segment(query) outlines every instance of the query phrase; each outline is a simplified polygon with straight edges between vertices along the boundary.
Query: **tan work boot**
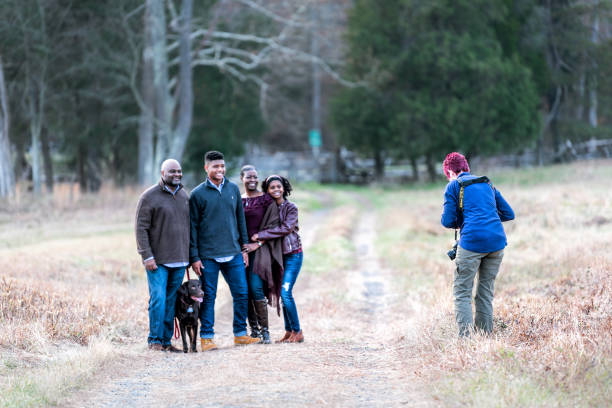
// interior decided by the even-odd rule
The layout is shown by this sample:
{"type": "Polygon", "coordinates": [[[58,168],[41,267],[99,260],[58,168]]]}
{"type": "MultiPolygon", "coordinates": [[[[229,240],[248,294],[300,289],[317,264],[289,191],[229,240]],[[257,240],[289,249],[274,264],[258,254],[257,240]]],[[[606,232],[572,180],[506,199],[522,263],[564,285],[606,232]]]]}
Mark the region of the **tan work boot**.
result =
{"type": "Polygon", "coordinates": [[[213,342],[213,339],[209,339],[201,338],[201,351],[206,351],[215,350],[217,349],[217,345],[213,342]]]}
{"type": "Polygon", "coordinates": [[[234,339],[234,345],[245,345],[258,343],[262,342],[260,338],[254,338],[250,336],[246,335],[242,336],[235,336],[234,339]]]}

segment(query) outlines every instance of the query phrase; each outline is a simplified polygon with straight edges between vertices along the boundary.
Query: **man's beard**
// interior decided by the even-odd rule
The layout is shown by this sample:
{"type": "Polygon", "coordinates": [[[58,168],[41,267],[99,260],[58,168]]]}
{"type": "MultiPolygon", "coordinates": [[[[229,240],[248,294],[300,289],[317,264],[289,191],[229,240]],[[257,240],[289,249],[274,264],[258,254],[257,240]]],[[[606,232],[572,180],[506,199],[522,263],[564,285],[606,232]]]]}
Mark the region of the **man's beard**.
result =
{"type": "Polygon", "coordinates": [[[170,178],[165,178],[163,179],[164,183],[168,185],[169,186],[176,187],[180,185],[181,179],[180,179],[176,182],[174,181],[174,177],[168,177],[170,178]]]}

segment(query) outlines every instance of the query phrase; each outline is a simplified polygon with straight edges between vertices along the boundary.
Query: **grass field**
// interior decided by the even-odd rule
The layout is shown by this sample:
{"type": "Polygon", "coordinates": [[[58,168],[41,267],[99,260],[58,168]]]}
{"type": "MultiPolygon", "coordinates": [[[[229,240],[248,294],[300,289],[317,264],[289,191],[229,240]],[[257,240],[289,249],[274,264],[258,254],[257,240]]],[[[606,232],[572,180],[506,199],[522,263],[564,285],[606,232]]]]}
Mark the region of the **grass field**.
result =
{"type": "MultiPolygon", "coordinates": [[[[609,188],[612,172],[612,161],[595,161],[552,167],[507,171],[487,174],[515,210],[516,220],[505,224],[509,244],[496,285],[494,334],[489,337],[477,336],[459,342],[454,323],[451,291],[453,266],[445,254],[452,242],[452,232],[439,226],[444,183],[406,187],[353,187],[306,185],[297,187],[294,199],[298,204],[305,224],[314,225],[324,213],[326,218],[305,261],[304,270],[320,286],[322,301],[304,308],[304,313],[322,314],[321,329],[338,326],[347,296],[326,282],[354,267],[353,224],[366,211],[376,214],[375,240],[381,263],[392,279],[393,293],[389,296],[391,319],[397,327],[388,343],[388,351],[403,362],[405,381],[421,384],[436,406],[611,406],[612,316],[612,194],[609,188]]],[[[82,196],[59,190],[53,198],[38,202],[23,197],[2,207],[0,215],[0,406],[22,407],[61,404],[66,395],[89,386],[96,374],[112,361],[116,348],[145,341],[147,328],[146,279],[134,246],[133,219],[138,190],[104,190],[95,196],[82,196]]]]}

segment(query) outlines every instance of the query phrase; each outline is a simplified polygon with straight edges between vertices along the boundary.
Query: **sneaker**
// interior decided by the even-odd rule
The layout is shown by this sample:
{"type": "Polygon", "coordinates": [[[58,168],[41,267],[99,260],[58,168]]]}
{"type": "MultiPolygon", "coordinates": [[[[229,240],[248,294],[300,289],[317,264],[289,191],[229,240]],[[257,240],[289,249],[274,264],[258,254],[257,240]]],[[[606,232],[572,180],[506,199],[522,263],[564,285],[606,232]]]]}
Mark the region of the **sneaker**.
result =
{"type": "Polygon", "coordinates": [[[234,344],[237,345],[245,345],[258,343],[262,342],[260,338],[255,338],[245,335],[243,336],[235,336],[234,339],[234,344]]]}
{"type": "Polygon", "coordinates": [[[203,352],[206,351],[215,350],[218,348],[217,346],[213,341],[213,339],[207,338],[201,338],[201,348],[203,352]]]}
{"type": "Polygon", "coordinates": [[[168,352],[175,353],[181,353],[182,351],[172,345],[165,345],[167,346],[163,346],[163,350],[168,352]]]}
{"type": "Polygon", "coordinates": [[[159,343],[149,343],[148,348],[153,351],[165,351],[163,346],[159,343]]]}

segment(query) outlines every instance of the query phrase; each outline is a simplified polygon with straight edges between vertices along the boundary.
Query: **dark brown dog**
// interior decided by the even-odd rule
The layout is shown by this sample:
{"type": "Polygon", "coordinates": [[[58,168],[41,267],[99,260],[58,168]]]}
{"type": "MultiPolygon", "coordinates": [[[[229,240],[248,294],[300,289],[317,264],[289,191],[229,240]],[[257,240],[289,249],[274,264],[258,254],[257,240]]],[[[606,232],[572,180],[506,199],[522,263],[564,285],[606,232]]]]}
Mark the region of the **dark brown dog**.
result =
{"type": "Polygon", "coordinates": [[[183,352],[187,354],[188,350],[187,345],[186,332],[190,339],[190,350],[197,353],[196,344],[198,333],[198,321],[200,304],[203,300],[204,293],[201,288],[200,281],[196,279],[190,279],[182,284],[178,290],[175,309],[175,315],[179,322],[180,332],[183,344],[183,352]]]}

